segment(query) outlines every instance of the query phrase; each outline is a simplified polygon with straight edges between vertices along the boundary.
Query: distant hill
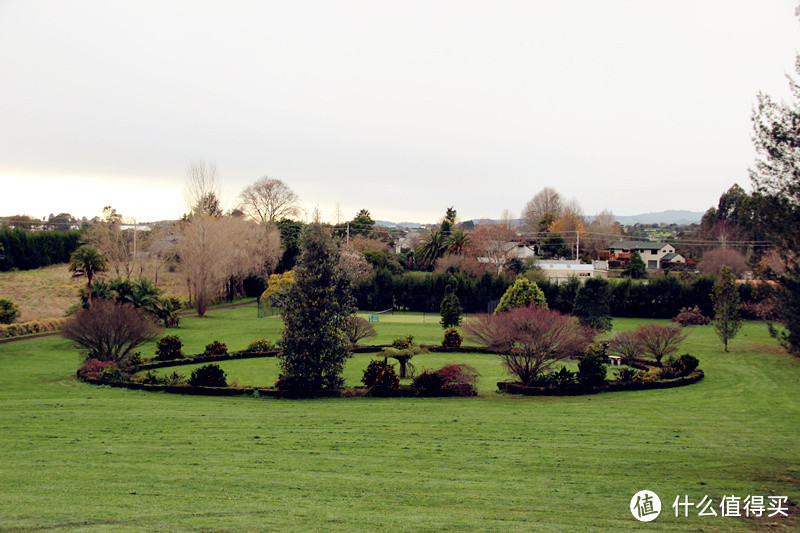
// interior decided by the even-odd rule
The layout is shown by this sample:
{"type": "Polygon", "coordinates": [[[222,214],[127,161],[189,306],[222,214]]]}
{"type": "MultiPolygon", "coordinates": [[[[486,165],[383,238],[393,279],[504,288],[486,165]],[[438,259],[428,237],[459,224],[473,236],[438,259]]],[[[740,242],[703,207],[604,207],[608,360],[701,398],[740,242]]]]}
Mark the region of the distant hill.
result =
{"type": "MultiPolygon", "coordinates": [[[[615,219],[622,225],[632,225],[637,223],[644,224],[661,224],[659,223],[684,225],[693,224],[699,224],[704,213],[685,210],[665,210],[667,211],[645,213],[636,215],[615,215],[615,219]]],[[[375,223],[380,226],[410,228],[419,228],[423,224],[414,222],[406,222],[398,223],[380,220],[376,220],[375,223]]],[[[498,220],[490,219],[473,219],[472,221],[476,224],[484,222],[498,222],[498,220]]],[[[589,216],[586,218],[590,221],[595,217],[589,216]]],[[[520,220],[513,221],[520,224],[524,221],[520,220]]]]}
{"type": "Polygon", "coordinates": [[[665,211],[623,216],[615,215],[617,221],[624,225],[632,225],[637,223],[644,224],[656,224],[660,223],[673,224],[699,224],[704,213],[685,210],[667,210],[665,211]]]}

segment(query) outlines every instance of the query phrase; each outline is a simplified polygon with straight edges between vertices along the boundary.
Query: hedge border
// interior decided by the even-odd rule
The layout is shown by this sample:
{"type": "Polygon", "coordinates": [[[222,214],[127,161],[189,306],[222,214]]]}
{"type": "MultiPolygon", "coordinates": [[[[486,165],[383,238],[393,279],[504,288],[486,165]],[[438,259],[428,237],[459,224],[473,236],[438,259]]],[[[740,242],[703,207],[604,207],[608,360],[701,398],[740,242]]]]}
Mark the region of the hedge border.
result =
{"type": "Polygon", "coordinates": [[[176,366],[180,366],[210,362],[252,358],[271,357],[276,357],[279,351],[270,351],[268,352],[233,352],[229,354],[219,355],[205,355],[201,354],[193,356],[182,358],[166,360],[155,360],[146,362],[131,366],[129,370],[134,373],[144,370],[176,366]]]}
{"type": "Polygon", "coordinates": [[[596,394],[606,392],[613,392],[635,390],[649,390],[673,388],[693,384],[704,378],[704,372],[699,369],[686,376],[670,379],[659,380],[648,382],[610,382],[602,386],[586,386],[576,385],[562,388],[525,386],[518,382],[497,382],[499,391],[511,394],[519,394],[529,396],[572,396],[596,394]]]}

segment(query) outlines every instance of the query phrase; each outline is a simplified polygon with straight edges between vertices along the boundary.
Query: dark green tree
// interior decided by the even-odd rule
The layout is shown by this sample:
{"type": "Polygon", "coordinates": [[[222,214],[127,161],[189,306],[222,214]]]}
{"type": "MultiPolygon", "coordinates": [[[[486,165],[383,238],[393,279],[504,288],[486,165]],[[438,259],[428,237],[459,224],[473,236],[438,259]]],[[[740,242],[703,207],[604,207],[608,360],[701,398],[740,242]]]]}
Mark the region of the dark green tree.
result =
{"type": "Polygon", "coordinates": [[[281,380],[292,395],[301,396],[315,396],[326,388],[340,388],[343,384],[342,372],[345,361],[350,355],[351,344],[346,335],[348,320],[354,311],[348,276],[339,263],[339,252],[327,228],[316,222],[305,227],[300,242],[300,255],[294,270],[295,284],[289,289],[281,312],[285,324],[280,343],[281,351],[280,362],[282,373],[281,380]]]}
{"type": "Polygon", "coordinates": [[[376,222],[371,217],[370,212],[366,209],[361,209],[355,217],[349,222],[350,230],[350,237],[358,235],[368,237],[371,233],[376,222]]]}
{"type": "Polygon", "coordinates": [[[728,353],[728,342],[736,336],[743,323],[739,309],[740,303],[739,290],[730,267],[722,267],[721,272],[715,283],[712,295],[715,313],[714,326],[717,334],[724,344],[724,351],[728,353]]]}
{"type": "Polygon", "coordinates": [[[637,251],[632,252],[625,269],[623,273],[626,276],[635,279],[642,279],[646,277],[646,266],[640,255],[637,251]]]}
{"type": "Polygon", "coordinates": [[[291,270],[294,266],[300,251],[299,248],[299,242],[303,227],[303,223],[291,220],[291,219],[284,218],[279,221],[276,224],[281,234],[281,243],[284,249],[284,252],[276,268],[276,272],[281,273],[291,270]]]}
{"type": "MultiPolygon", "coordinates": [[[[771,328],[771,332],[790,352],[800,355],[800,269],[800,262],[797,254],[800,248],[800,159],[800,85],[790,76],[791,102],[774,101],[769,95],[762,93],[758,94],[758,103],[753,113],[754,137],[757,159],[750,175],[756,190],[765,199],[764,216],[764,227],[768,237],[774,242],[786,265],[786,272],[778,278],[779,286],[776,296],[776,311],[783,328],[771,328]]],[[[797,58],[795,69],[800,75],[800,57],[797,58]]]]}
{"type": "Polygon", "coordinates": [[[454,280],[450,278],[447,283],[444,296],[440,308],[441,319],[440,323],[444,329],[454,328],[460,326],[462,319],[462,308],[459,300],[455,292],[456,289],[454,280]]]}
{"type": "Polygon", "coordinates": [[[583,286],[579,289],[574,302],[572,314],[578,318],[580,323],[602,331],[609,331],[612,327],[612,319],[610,309],[610,305],[612,290],[609,282],[602,278],[591,278],[586,280],[583,286]]]}

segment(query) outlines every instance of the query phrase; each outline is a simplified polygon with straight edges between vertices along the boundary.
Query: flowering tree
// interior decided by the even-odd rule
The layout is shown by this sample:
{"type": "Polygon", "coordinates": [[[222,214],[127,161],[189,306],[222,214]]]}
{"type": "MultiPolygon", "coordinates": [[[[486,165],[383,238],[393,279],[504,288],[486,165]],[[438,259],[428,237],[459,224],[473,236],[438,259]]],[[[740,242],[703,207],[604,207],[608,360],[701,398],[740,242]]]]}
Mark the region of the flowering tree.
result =
{"type": "Polygon", "coordinates": [[[568,358],[581,356],[597,334],[592,328],[581,326],[574,317],[541,307],[534,306],[525,308],[513,309],[506,313],[479,316],[467,322],[464,328],[466,338],[474,342],[480,343],[499,353],[507,369],[525,385],[531,384],[537,376],[549,369],[556,363],[568,358]]]}

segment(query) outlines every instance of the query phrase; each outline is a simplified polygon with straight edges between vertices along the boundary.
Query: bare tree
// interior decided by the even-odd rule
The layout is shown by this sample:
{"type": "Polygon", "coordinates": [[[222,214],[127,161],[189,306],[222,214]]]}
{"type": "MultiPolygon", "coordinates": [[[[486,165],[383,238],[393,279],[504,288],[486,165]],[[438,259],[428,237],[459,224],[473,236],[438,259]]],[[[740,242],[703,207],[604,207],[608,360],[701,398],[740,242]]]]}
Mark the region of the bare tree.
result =
{"type": "Polygon", "coordinates": [[[704,253],[701,260],[698,265],[698,269],[703,273],[719,275],[725,266],[729,267],[735,276],[740,278],[749,268],[745,257],[737,251],[731,248],[722,247],[704,253]]]}
{"type": "Polygon", "coordinates": [[[507,220],[496,223],[483,223],[476,226],[470,236],[471,245],[470,249],[472,254],[481,261],[493,265],[498,273],[502,271],[509,260],[513,250],[511,244],[516,237],[516,232],[511,221],[507,220]]]}
{"type": "Polygon", "coordinates": [[[222,210],[219,199],[219,190],[220,186],[218,172],[216,165],[203,159],[197,159],[188,163],[186,169],[186,184],[184,194],[185,203],[189,213],[203,213],[213,216],[221,216],[222,210]]]}
{"type": "Polygon", "coordinates": [[[188,289],[198,315],[203,316],[209,304],[218,299],[227,281],[239,282],[248,276],[266,272],[275,266],[282,252],[279,233],[274,226],[263,227],[253,222],[233,217],[217,218],[204,213],[197,213],[179,225],[176,250],[181,270],[185,276],[188,289]]]}
{"type": "Polygon", "coordinates": [[[554,189],[549,187],[545,187],[530,200],[523,209],[522,217],[525,230],[531,232],[537,232],[543,229],[542,224],[545,219],[544,227],[546,227],[562,213],[564,206],[563,200],[558,192],[554,189]]]}
{"type": "Polygon", "coordinates": [[[298,203],[299,198],[290,187],[280,180],[264,176],[252,184],[245,187],[240,194],[241,208],[248,216],[262,223],[275,222],[280,219],[295,217],[300,214],[298,203]]]}
{"type": "Polygon", "coordinates": [[[616,220],[612,212],[606,209],[600,212],[591,223],[589,227],[589,234],[587,239],[590,250],[595,257],[599,257],[600,252],[605,250],[620,239],[622,234],[621,226],[616,220]]]}

